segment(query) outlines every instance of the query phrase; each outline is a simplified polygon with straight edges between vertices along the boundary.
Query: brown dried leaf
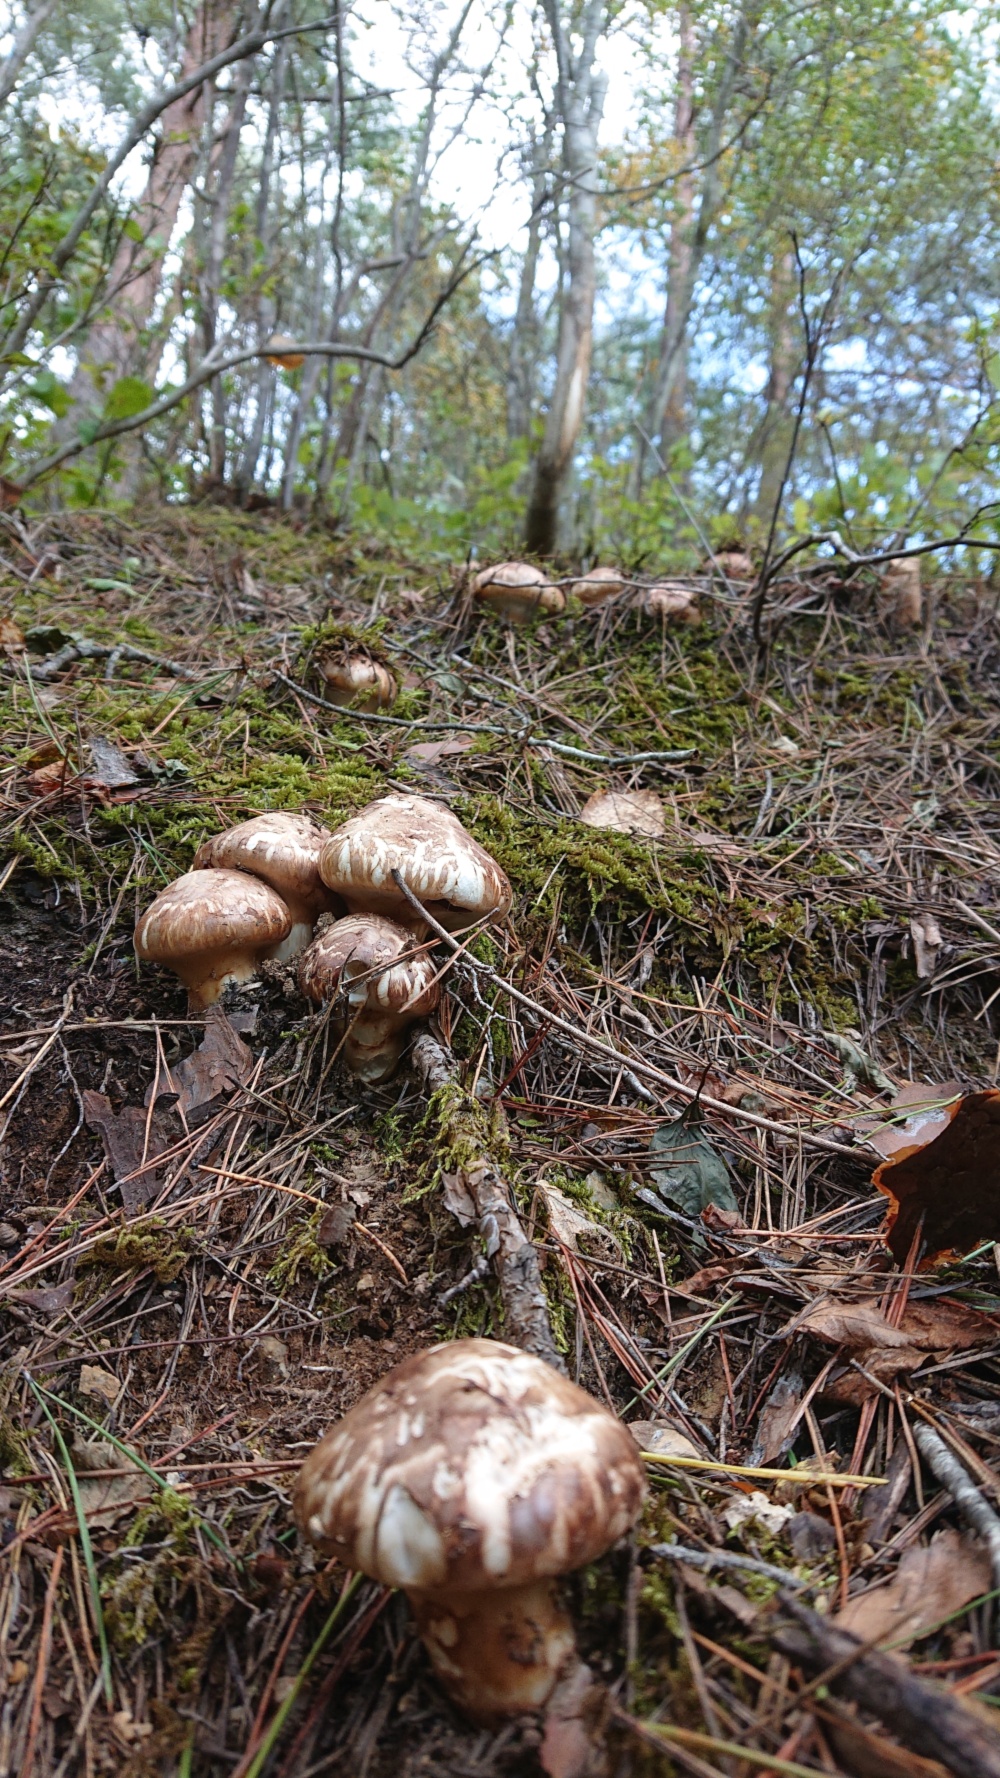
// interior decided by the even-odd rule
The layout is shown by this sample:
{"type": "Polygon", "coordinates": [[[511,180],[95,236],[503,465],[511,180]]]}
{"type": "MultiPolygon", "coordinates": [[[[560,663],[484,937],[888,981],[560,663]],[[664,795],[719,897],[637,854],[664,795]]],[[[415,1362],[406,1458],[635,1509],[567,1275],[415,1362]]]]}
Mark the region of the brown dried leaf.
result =
{"type": "Polygon", "coordinates": [[[891,1581],[848,1601],[833,1621],[864,1641],[887,1641],[906,1646],[977,1596],[990,1590],[992,1584],[990,1558],[986,1548],[950,1529],[939,1534],[928,1547],[914,1547],[905,1552],[891,1581]]]}
{"type": "Polygon", "coordinates": [[[154,1162],[183,1135],[181,1124],[171,1110],[155,1109],[151,1117],[145,1108],[127,1105],[119,1114],[114,1113],[108,1096],[87,1088],[81,1096],[87,1126],[100,1132],[112,1173],[121,1190],[123,1206],[128,1214],[139,1210],[158,1193],[163,1179],[154,1162]]]}
{"type": "Polygon", "coordinates": [[[541,1179],[538,1188],[545,1204],[550,1230],[558,1242],[572,1252],[579,1252],[579,1238],[584,1237],[586,1242],[618,1246],[608,1229],[596,1223],[575,1203],[557,1187],[541,1179]]]}
{"type": "MultiPolygon", "coordinates": [[[[206,1110],[218,1099],[227,1097],[248,1080],[253,1063],[253,1053],[241,1039],[220,1007],[214,1006],[207,1010],[205,1036],[193,1053],[171,1069],[168,1075],[167,1090],[177,1094],[177,1107],[189,1124],[203,1122],[210,1113],[206,1110]],[[200,1111],[205,1114],[201,1117],[191,1115],[200,1111]]],[[[147,1105],[152,1088],[146,1094],[147,1105]]]]}
{"type": "Polygon", "coordinates": [[[107,1406],[115,1406],[121,1393],[122,1385],[118,1378],[98,1365],[84,1363],[81,1367],[78,1387],[81,1394],[103,1402],[107,1406]]]}
{"type": "Polygon", "coordinates": [[[71,1305],[75,1286],[71,1279],[55,1286],[33,1288],[9,1289],[5,1294],[5,1300],[34,1309],[48,1316],[55,1316],[62,1313],[71,1305]]]}
{"type": "Polygon", "coordinates": [[[963,1090],[958,1081],[945,1081],[932,1086],[909,1082],[897,1091],[889,1106],[889,1114],[907,1110],[908,1115],[902,1124],[887,1125],[881,1120],[862,1119],[857,1126],[860,1133],[866,1134],[874,1147],[887,1159],[930,1142],[947,1127],[952,1113],[947,1107],[948,1101],[961,1098],[963,1090]]]}
{"type": "Polygon", "coordinates": [[[104,1440],[77,1440],[73,1444],[73,1462],[77,1475],[82,1506],[90,1527],[107,1527],[117,1521],[133,1504],[149,1495],[151,1485],[148,1479],[121,1449],[104,1440]],[[102,1471],[109,1469],[125,1469],[128,1473],[116,1476],[90,1475],[91,1471],[102,1471]]]}
{"type": "Polygon", "coordinates": [[[17,623],[11,617],[0,615],[0,648],[13,655],[23,653],[25,648],[25,639],[22,631],[17,623]]]}
{"type": "Polygon", "coordinates": [[[647,790],[619,791],[609,789],[591,796],[581,810],[579,820],[590,827],[629,834],[636,833],[652,837],[662,837],[665,833],[665,820],[662,802],[655,792],[647,790]]]}
{"type": "Polygon", "coordinates": [[[474,743],[474,736],[456,735],[442,741],[418,743],[411,746],[405,750],[404,758],[434,764],[445,758],[461,755],[470,749],[474,743]]]}
{"type": "Polygon", "coordinates": [[[875,1348],[906,1348],[912,1344],[907,1335],[892,1325],[874,1302],[851,1304],[828,1302],[813,1307],[798,1323],[798,1331],[812,1334],[831,1343],[859,1350],[875,1348]]]}
{"type": "Polygon", "coordinates": [[[967,1095],[949,1108],[946,1128],[877,1168],[872,1181],[890,1199],[886,1243],[898,1264],[905,1263],[916,1233],[922,1229],[924,1267],[950,1252],[965,1253],[983,1241],[1000,1239],[1000,1091],[996,1089],[967,1095]]]}
{"type": "Polygon", "coordinates": [[[658,1422],[641,1420],[629,1423],[627,1428],[641,1450],[659,1455],[698,1458],[703,1456],[689,1437],[671,1427],[658,1422]]]}
{"type": "Polygon", "coordinates": [[[463,1174],[442,1172],[442,1178],[444,1203],[447,1209],[464,1228],[476,1220],[477,1213],[474,1199],[463,1174]]]}
{"type": "Polygon", "coordinates": [[[351,1237],[357,1213],[354,1205],[349,1203],[338,1203],[327,1209],[322,1216],[317,1233],[317,1241],[320,1246],[326,1248],[333,1248],[345,1245],[351,1237]]]}

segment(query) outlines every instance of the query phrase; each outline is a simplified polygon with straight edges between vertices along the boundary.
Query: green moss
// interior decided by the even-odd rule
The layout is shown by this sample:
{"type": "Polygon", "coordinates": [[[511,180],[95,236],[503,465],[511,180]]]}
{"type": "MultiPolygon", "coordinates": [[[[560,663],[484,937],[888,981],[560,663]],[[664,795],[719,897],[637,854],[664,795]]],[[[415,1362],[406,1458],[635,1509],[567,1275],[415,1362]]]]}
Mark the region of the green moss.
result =
{"type": "Polygon", "coordinates": [[[149,1218],[113,1234],[104,1235],[78,1262],[78,1270],[101,1270],[115,1275],[150,1267],[160,1284],[170,1284],[179,1277],[193,1252],[193,1232],[185,1229],[177,1230],[168,1228],[160,1218],[149,1218]]]}
{"type": "Polygon", "coordinates": [[[293,1226],[289,1233],[268,1273],[268,1280],[279,1289],[294,1286],[300,1273],[306,1271],[315,1279],[323,1279],[333,1268],[333,1264],[326,1252],[318,1243],[317,1234],[323,1214],[322,1208],[317,1207],[308,1219],[293,1226]]]}

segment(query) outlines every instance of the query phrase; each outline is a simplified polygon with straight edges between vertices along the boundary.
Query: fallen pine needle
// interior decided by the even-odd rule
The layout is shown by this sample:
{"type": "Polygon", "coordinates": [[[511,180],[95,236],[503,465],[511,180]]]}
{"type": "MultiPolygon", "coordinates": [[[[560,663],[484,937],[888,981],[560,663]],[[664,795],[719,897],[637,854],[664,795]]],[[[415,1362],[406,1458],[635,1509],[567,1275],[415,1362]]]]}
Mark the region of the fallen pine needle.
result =
{"type": "Polygon", "coordinates": [[[795,1468],[783,1469],[737,1465],[700,1458],[642,1451],[641,1455],[647,1463],[703,1470],[745,1477],[798,1482],[804,1486],[823,1485],[868,1487],[886,1485],[887,1479],[871,1476],[829,1473],[817,1473],[803,1469],[801,1475],[795,1468]]]}
{"type": "Polygon", "coordinates": [[[613,1713],[620,1722],[640,1732],[644,1739],[655,1737],[695,1751],[701,1751],[736,1758],[748,1764],[781,1774],[788,1778],[818,1778],[818,1768],[810,1767],[704,1733],[632,1717],[617,1708],[613,1713]]]}

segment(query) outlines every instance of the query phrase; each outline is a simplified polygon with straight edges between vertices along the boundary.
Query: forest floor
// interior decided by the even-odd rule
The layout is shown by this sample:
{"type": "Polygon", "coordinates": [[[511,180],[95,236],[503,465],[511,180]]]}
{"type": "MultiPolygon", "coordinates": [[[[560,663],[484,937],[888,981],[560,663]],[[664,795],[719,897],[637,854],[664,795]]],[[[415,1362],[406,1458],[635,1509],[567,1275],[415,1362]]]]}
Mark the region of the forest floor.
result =
{"type": "Polygon", "coordinates": [[[746,590],[701,575],[701,623],[672,629],[643,616],[631,595],[513,632],[471,605],[463,570],[425,567],[271,515],[158,511],[4,519],[0,543],[0,1778],[152,1773],[234,1778],[558,1772],[560,1751],[535,1720],[470,1731],[431,1680],[401,1597],[316,1564],[291,1525],[295,1471],[318,1436],[393,1364],[440,1338],[506,1331],[490,1274],[441,1304],[472,1264],[476,1243],[450,1213],[439,1124],[410,1073],[368,1089],[341,1073],[325,1022],[273,968],[197,1122],[178,1122],[161,1082],[205,1037],[174,977],[134,962],[134,918],[210,833],[268,808],[308,808],[330,827],[389,788],[443,798],[505,868],[515,889],[511,917],[451,973],[438,1020],[488,1118],[491,1144],[541,1258],[552,1324],[571,1374],[661,1450],[702,1464],[651,1463],[646,1514],[636,1536],[568,1583],[611,1774],[1000,1773],[1000,1657],[989,1545],[1000,1421],[1000,1144],[972,1134],[940,1177],[917,1181],[925,1232],[969,1208],[970,1256],[915,1270],[920,1236],[894,1259],[886,1247],[887,1197],[871,1183],[902,1086],[989,1122],[1000,1060],[1000,634],[995,585],[931,579],[922,629],[894,635],[871,579],[827,573],[782,584],[766,662],[752,644],[746,590]],[[391,723],[323,707],[317,640],[361,631],[402,683],[391,723]],[[607,787],[643,790],[658,836],[588,826],[583,805],[607,787]],[[946,1480],[948,1453],[974,1498],[961,1515],[946,1480]]]}

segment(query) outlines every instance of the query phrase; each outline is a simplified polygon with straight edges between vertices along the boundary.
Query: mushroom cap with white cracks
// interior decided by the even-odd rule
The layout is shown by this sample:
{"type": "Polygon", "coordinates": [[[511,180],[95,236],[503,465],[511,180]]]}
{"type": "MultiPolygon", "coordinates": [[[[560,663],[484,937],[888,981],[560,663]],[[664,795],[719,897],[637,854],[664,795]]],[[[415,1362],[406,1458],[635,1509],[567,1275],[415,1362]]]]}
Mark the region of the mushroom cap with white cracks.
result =
{"type": "Polygon", "coordinates": [[[303,813],[276,811],[259,815],[204,841],[194,856],[195,870],[222,869],[244,871],[265,883],[281,896],[292,916],[293,928],[276,953],[280,961],[296,955],[309,943],[313,925],[321,912],[339,912],[339,903],[319,875],[319,854],[331,831],[303,813]]]}
{"type": "Polygon", "coordinates": [[[487,604],[514,623],[525,624],[536,612],[557,615],[565,609],[565,596],[561,588],[550,583],[542,570],[531,564],[509,561],[479,570],[472,582],[473,594],[477,601],[487,604]]]}
{"type": "Polygon", "coordinates": [[[596,606],[621,591],[626,584],[626,577],[617,569],[610,566],[597,566],[588,571],[586,575],[573,583],[570,591],[587,606],[596,606]]]}
{"type": "Polygon", "coordinates": [[[645,1491],[645,1468],[629,1431],[590,1396],[544,1362],[514,1347],[489,1340],[465,1339],[436,1346],[399,1364],[328,1432],[305,1461],[295,1489],[294,1510],[299,1527],[324,1552],[388,1585],[438,1596],[520,1587],[571,1571],[595,1559],[628,1531],[640,1510],[645,1491]]]}
{"type": "Polygon", "coordinates": [[[408,1026],[432,1012],[441,994],[435,965],[427,955],[414,955],[415,935],[388,918],[374,914],[351,915],[332,924],[305,950],[299,965],[299,985],[304,995],[317,1002],[329,1001],[341,991],[346,1001],[347,1031],[343,1050],[348,1066],[363,1079],[375,1082],[389,1077],[398,1062],[408,1026]]]}
{"type": "Polygon", "coordinates": [[[387,667],[366,653],[354,652],[339,652],[318,657],[316,667],[324,682],[329,700],[340,707],[349,707],[370,714],[392,705],[398,694],[398,685],[395,677],[387,667]]]}
{"type": "Polygon", "coordinates": [[[137,923],[133,940],[139,959],[170,967],[187,987],[192,1005],[201,1008],[215,1003],[228,983],[251,980],[261,959],[274,951],[289,934],[293,922],[286,904],[270,886],[241,871],[222,869],[194,869],[174,881],[158,895],[137,923]]]}
{"type": "Polygon", "coordinates": [[[382,912],[414,929],[419,925],[415,912],[392,878],[397,869],[409,890],[448,931],[460,931],[486,915],[507,913],[513,899],[509,879],[487,852],[469,835],[455,815],[441,804],[415,795],[395,794],[376,800],[338,828],[325,843],[320,858],[320,871],[326,885],[342,897],[351,912],[382,912]]]}
{"type": "Polygon", "coordinates": [[[696,595],[693,590],[678,582],[663,582],[646,588],[640,596],[641,606],[646,615],[670,622],[699,623],[699,613],[696,595]]]}

